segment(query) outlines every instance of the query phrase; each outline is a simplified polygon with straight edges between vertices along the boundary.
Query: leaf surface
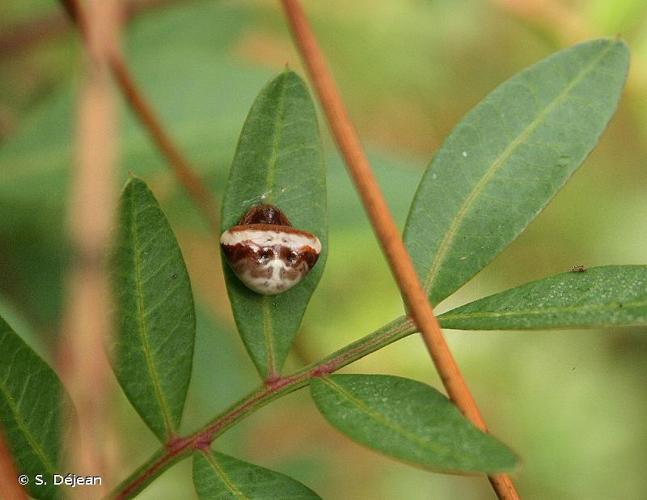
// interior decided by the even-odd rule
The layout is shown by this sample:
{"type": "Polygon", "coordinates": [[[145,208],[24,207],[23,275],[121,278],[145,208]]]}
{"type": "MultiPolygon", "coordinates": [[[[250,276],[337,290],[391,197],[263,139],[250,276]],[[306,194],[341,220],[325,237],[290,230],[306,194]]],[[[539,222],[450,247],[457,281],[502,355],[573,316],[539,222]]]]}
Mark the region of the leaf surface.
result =
{"type": "Polygon", "coordinates": [[[15,465],[19,473],[27,475],[30,481],[27,487],[30,495],[36,498],[52,499],[62,497],[61,490],[53,485],[51,478],[53,473],[61,473],[61,450],[63,438],[63,425],[69,426],[73,415],[72,404],[55,372],[22,340],[4,320],[0,317],[0,428],[8,447],[15,465]],[[34,486],[35,474],[41,474],[48,485],[34,486]]]}
{"type": "Polygon", "coordinates": [[[413,201],[404,233],[405,242],[432,303],[438,304],[476,274],[513,240],[547,204],[594,147],[616,108],[628,70],[629,55],[626,45],[618,39],[600,39],[583,43],[561,51],[519,73],[493,91],[458,124],[438,152],[423,177],[413,201]]]}
{"type": "Polygon", "coordinates": [[[512,470],[518,464],[515,455],[504,445],[491,435],[482,432],[469,422],[447,398],[430,386],[405,378],[381,375],[334,375],[314,380],[310,384],[312,397],[323,416],[337,429],[359,443],[398,459],[435,471],[453,473],[500,472],[512,470]]]}
{"type": "Polygon", "coordinates": [[[194,452],[193,469],[193,481],[200,500],[248,499],[253,500],[271,500],[279,498],[289,500],[311,500],[320,498],[317,494],[299,482],[283,474],[218,453],[210,451],[194,452]]]}
{"type": "Polygon", "coordinates": [[[274,79],[260,92],[248,116],[242,131],[223,200],[222,227],[224,231],[235,225],[250,207],[263,203],[276,206],[283,211],[295,228],[313,233],[320,239],[323,249],[318,261],[307,277],[290,290],[273,296],[264,296],[250,290],[234,275],[227,263],[223,262],[228,292],[237,326],[247,349],[262,377],[271,377],[279,373],[298,329],[306,307],[323,271],[327,250],[327,230],[325,174],[322,151],[314,106],[304,82],[294,72],[286,71],[274,79]]]}
{"type": "Polygon", "coordinates": [[[589,269],[584,272],[567,272],[532,282],[483,298],[442,314],[439,318],[442,327],[469,330],[486,330],[576,328],[647,325],[647,266],[604,266],[589,269]]]}
{"type": "Polygon", "coordinates": [[[182,254],[169,224],[152,193],[141,179],[131,178],[121,196],[117,242],[113,258],[113,286],[116,305],[115,317],[116,335],[113,353],[113,369],[122,388],[137,411],[158,438],[165,441],[176,432],[180,422],[191,374],[195,333],[195,315],[190,283],[182,254]]]}

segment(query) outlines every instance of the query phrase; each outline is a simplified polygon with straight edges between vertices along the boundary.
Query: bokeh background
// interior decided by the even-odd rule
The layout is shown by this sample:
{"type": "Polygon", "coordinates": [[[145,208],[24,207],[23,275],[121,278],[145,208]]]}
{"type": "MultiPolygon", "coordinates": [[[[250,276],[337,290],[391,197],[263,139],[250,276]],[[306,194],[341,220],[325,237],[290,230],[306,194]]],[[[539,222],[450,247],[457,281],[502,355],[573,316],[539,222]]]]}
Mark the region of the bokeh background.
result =
{"type": "MultiPolygon", "coordinates": [[[[432,155],[458,120],[501,81],[550,53],[584,39],[621,33],[632,49],[631,71],[620,107],[596,149],[563,190],[525,233],[440,310],[577,265],[647,264],[647,4],[640,0],[477,0],[457,2],[446,0],[303,1],[397,220],[402,224],[417,183],[432,155]]],[[[647,330],[641,327],[610,330],[535,332],[447,332],[447,337],[492,431],[521,455],[524,467],[513,476],[524,499],[647,499],[647,330]]],[[[52,362],[65,302],[65,276],[75,264],[69,253],[65,211],[73,164],[76,97],[83,54],[78,39],[52,0],[4,0],[0,5],[0,313],[52,362]]],[[[137,80],[192,163],[197,166],[218,200],[221,195],[239,132],[252,101],[265,82],[287,65],[303,74],[277,1],[189,1],[151,2],[127,23],[122,44],[137,80]]],[[[295,477],[328,499],[477,499],[493,497],[484,478],[439,475],[412,468],[360,447],[333,431],[315,411],[306,391],[299,391],[264,408],[216,441],[216,449],[295,477]]],[[[183,426],[188,433],[259,383],[235,330],[224,287],[216,241],[148,138],[119,98],[122,107],[119,151],[120,179],[134,171],[150,184],[170,218],[188,264],[198,308],[198,335],[193,378],[183,426]]],[[[398,292],[322,121],[329,173],[330,251],[326,271],[303,322],[296,353],[289,358],[286,369],[294,369],[368,333],[402,313],[398,292]]],[[[119,393],[112,397],[114,482],[124,477],[156,448],[156,441],[119,393]]],[[[348,367],[345,371],[398,374],[441,386],[420,339],[414,335],[348,367]]],[[[141,498],[193,498],[189,460],[174,467],[142,494],[141,498]]]]}

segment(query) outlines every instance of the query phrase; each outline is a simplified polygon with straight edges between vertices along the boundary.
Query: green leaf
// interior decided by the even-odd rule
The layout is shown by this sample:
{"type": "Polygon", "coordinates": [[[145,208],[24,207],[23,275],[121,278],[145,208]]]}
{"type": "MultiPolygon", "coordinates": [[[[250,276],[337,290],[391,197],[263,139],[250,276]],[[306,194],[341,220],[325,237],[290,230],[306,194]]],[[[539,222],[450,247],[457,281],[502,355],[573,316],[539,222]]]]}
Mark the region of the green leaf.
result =
{"type": "Polygon", "coordinates": [[[170,226],[152,193],[141,179],[132,178],[126,185],[121,197],[117,243],[114,254],[113,285],[116,303],[116,336],[113,354],[113,368],[120,384],[132,404],[149,427],[161,440],[168,439],[176,432],[180,422],[192,369],[195,331],[195,313],[189,278],[181,252],[170,226]]]}
{"type": "Polygon", "coordinates": [[[287,499],[292,500],[308,500],[320,498],[316,493],[297,481],[283,474],[272,471],[262,467],[241,461],[225,455],[208,450],[194,453],[193,472],[194,484],[200,500],[213,500],[238,499],[243,498],[257,500],[287,499]]]}
{"type": "Polygon", "coordinates": [[[621,40],[599,39],[580,44],[559,52],[521,72],[503,84],[489,95],[460,122],[444,143],[424,175],[413,201],[404,234],[405,242],[431,301],[437,304],[459,288],[486,265],[526,227],[565,183],[595,145],[616,108],[627,75],[629,55],[626,45],[621,40]]]}
{"type": "Polygon", "coordinates": [[[359,443],[403,461],[435,471],[455,473],[491,473],[511,470],[518,464],[515,455],[504,445],[492,436],[482,432],[469,422],[447,398],[431,387],[419,382],[399,377],[380,375],[334,375],[329,377],[314,379],[311,383],[311,394],[321,413],[334,427],[359,443]]]}
{"type": "Polygon", "coordinates": [[[62,471],[60,460],[63,434],[61,425],[64,421],[69,425],[73,410],[71,402],[55,372],[22,340],[4,320],[0,317],[0,427],[18,471],[28,476],[30,481],[27,487],[29,494],[36,498],[59,498],[63,494],[52,484],[51,475],[62,471]],[[43,479],[49,484],[40,486],[34,486],[34,478],[35,474],[43,474],[43,479]]]}
{"type": "Polygon", "coordinates": [[[439,319],[443,327],[470,330],[486,330],[572,328],[647,325],[647,266],[605,266],[588,269],[584,272],[568,272],[542,279],[486,297],[442,314],[439,319]]]}
{"type": "Polygon", "coordinates": [[[327,229],[325,171],[315,109],[305,84],[294,72],[286,71],[271,81],[261,92],[254,104],[243,127],[224,196],[222,214],[222,231],[234,226],[250,207],[262,203],[275,205],[284,212],[295,228],[313,233],[320,239],[323,249],[317,263],[308,276],[292,289],[274,296],[262,296],[245,287],[224,261],[225,275],[229,296],[237,326],[247,349],[261,375],[266,378],[276,376],[282,367],[311,296],[323,272],[327,250],[327,229]]]}

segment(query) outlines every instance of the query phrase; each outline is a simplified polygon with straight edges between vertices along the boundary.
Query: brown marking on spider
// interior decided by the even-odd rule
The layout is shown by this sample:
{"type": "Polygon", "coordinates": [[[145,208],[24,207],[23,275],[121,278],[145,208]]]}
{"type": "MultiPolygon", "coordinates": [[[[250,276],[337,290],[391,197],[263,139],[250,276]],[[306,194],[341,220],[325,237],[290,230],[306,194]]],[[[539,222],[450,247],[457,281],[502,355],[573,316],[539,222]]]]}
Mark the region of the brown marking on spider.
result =
{"type": "Polygon", "coordinates": [[[263,224],[279,226],[286,226],[291,227],[291,224],[287,218],[279,208],[266,204],[251,207],[241,218],[238,223],[238,225],[242,225],[263,224]]]}
{"type": "Polygon", "coordinates": [[[293,228],[288,219],[278,208],[270,205],[259,205],[252,208],[240,219],[239,223],[223,233],[220,240],[222,250],[226,260],[239,279],[249,288],[258,293],[266,295],[274,295],[290,289],[302,280],[317,262],[321,249],[321,244],[318,238],[311,233],[293,228]]]}

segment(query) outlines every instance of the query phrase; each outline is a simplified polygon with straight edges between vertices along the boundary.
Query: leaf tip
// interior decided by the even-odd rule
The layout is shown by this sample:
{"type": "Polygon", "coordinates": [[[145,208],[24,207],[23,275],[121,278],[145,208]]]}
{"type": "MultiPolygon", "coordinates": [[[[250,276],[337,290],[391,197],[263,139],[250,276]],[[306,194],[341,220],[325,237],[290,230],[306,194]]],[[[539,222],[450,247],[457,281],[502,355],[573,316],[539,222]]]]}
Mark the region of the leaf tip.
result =
{"type": "Polygon", "coordinates": [[[625,40],[620,33],[616,33],[614,36],[610,36],[597,39],[591,42],[597,42],[613,48],[618,49],[628,58],[630,53],[630,49],[628,44],[625,40]]]}
{"type": "Polygon", "coordinates": [[[286,63],[285,69],[276,79],[281,79],[287,84],[289,83],[305,87],[306,85],[304,80],[298,73],[294,71],[289,67],[288,63],[286,63]]]}
{"type": "Polygon", "coordinates": [[[148,186],[144,180],[133,173],[129,172],[127,180],[125,184],[122,192],[122,196],[126,196],[129,193],[131,193],[136,190],[149,190],[148,186]]]}
{"type": "Polygon", "coordinates": [[[626,52],[628,53],[631,51],[627,42],[623,37],[621,33],[616,33],[615,36],[609,38],[610,41],[615,45],[621,48],[626,52]]]}

